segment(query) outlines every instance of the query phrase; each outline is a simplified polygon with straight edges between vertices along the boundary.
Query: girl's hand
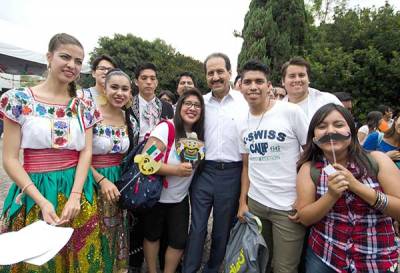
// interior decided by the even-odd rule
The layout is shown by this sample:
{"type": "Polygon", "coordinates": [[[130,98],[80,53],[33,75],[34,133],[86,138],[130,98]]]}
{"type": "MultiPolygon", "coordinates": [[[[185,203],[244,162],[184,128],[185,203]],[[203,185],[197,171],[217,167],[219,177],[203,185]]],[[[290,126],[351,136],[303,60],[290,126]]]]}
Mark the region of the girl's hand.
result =
{"type": "Polygon", "coordinates": [[[183,177],[187,177],[191,175],[193,170],[191,164],[187,162],[183,162],[185,163],[180,163],[176,168],[177,176],[183,177]]]}
{"type": "Polygon", "coordinates": [[[337,163],[333,164],[333,166],[337,171],[338,174],[343,176],[344,178],[343,180],[348,182],[348,189],[352,192],[355,185],[359,185],[360,183],[353,175],[348,169],[341,165],[337,163]]]}
{"type": "Polygon", "coordinates": [[[116,186],[106,178],[104,178],[100,183],[101,188],[101,192],[108,202],[117,202],[120,196],[120,193],[116,186]]]}
{"type": "Polygon", "coordinates": [[[344,175],[339,171],[329,176],[328,177],[328,190],[327,194],[328,194],[336,200],[340,198],[345,191],[349,188],[349,182],[346,180],[344,175]]]}
{"type": "Polygon", "coordinates": [[[70,196],[61,214],[61,218],[59,223],[58,224],[60,225],[68,222],[72,220],[79,214],[80,210],[80,199],[81,195],[76,193],[71,192],[70,196]]]}
{"type": "Polygon", "coordinates": [[[393,161],[400,160],[400,151],[396,150],[394,150],[386,152],[386,156],[387,154],[393,161]]]}
{"type": "Polygon", "coordinates": [[[53,204],[47,200],[46,200],[42,203],[44,204],[39,205],[42,214],[43,220],[47,223],[51,225],[57,225],[60,223],[60,219],[57,215],[54,208],[53,204]]]}

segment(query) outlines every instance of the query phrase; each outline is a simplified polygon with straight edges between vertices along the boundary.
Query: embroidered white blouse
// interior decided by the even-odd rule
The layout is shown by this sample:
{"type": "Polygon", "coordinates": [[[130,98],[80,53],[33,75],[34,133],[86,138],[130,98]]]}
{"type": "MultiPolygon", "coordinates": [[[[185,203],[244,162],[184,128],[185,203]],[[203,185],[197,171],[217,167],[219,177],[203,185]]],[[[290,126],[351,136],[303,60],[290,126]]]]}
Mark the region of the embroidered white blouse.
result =
{"type": "Polygon", "coordinates": [[[32,92],[29,88],[21,88],[8,91],[1,96],[0,103],[0,112],[1,118],[5,117],[17,123],[21,126],[22,137],[21,138],[21,148],[40,149],[50,148],[76,150],[79,151],[85,147],[85,129],[89,128],[95,125],[101,118],[100,112],[96,109],[91,101],[80,98],[71,99],[70,105],[61,105],[48,103],[37,100],[32,92]]]}

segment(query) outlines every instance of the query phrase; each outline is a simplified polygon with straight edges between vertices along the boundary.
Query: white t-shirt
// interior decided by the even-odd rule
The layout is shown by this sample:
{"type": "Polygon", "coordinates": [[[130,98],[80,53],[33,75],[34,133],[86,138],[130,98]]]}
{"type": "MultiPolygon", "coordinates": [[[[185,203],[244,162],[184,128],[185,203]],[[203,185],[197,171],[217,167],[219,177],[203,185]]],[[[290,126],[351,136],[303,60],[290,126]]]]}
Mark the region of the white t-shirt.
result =
{"type": "MultiPolygon", "coordinates": [[[[296,104],[300,106],[308,118],[308,122],[310,122],[313,116],[318,109],[327,104],[332,103],[343,106],[343,105],[338,98],[334,95],[330,93],[324,92],[322,92],[314,88],[308,88],[309,93],[308,94],[307,98],[296,104]]],[[[287,96],[282,100],[287,102],[288,100],[288,96],[287,96]]]]}
{"type": "Polygon", "coordinates": [[[308,121],[306,116],[299,106],[286,102],[276,101],[274,106],[264,114],[263,118],[260,116],[253,116],[249,113],[238,125],[240,140],[240,152],[243,154],[249,154],[248,173],[250,181],[248,196],[254,200],[268,207],[281,210],[291,210],[296,198],[296,162],[298,161],[300,153],[300,147],[306,143],[308,121]]]}
{"type": "Polygon", "coordinates": [[[360,127],[358,131],[358,133],[362,133],[366,135],[365,136],[363,140],[361,141],[360,142],[360,143],[362,146],[365,141],[369,133],[369,130],[368,125],[364,125],[360,127]]]}
{"type": "MultiPolygon", "coordinates": [[[[168,188],[163,187],[159,203],[178,203],[182,201],[186,197],[188,193],[190,184],[194,173],[194,170],[191,176],[189,177],[167,176],[166,178],[168,182],[168,188]]],[[[168,125],[164,122],[154,128],[150,136],[154,137],[158,139],[166,146],[168,145],[168,125]]],[[[168,159],[166,164],[175,165],[179,165],[181,162],[176,150],[175,141],[174,141],[170,151],[168,159]]],[[[172,124],[173,122],[171,119],[170,121],[172,124]]]]}

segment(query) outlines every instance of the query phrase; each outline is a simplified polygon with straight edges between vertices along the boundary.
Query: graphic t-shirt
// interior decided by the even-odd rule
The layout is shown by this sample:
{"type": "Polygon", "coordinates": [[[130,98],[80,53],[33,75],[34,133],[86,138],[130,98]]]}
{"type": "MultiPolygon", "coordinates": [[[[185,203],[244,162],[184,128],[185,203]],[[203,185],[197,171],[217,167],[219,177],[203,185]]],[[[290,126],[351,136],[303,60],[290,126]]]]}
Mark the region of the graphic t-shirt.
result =
{"type": "Polygon", "coordinates": [[[300,146],[305,144],[308,126],[308,121],[306,116],[299,106],[291,103],[276,101],[274,106],[262,116],[253,116],[249,113],[247,117],[237,124],[240,137],[240,152],[243,154],[249,154],[248,173],[250,181],[250,185],[248,196],[254,200],[268,207],[283,210],[291,210],[296,198],[296,162],[298,161],[300,153],[300,146]]]}

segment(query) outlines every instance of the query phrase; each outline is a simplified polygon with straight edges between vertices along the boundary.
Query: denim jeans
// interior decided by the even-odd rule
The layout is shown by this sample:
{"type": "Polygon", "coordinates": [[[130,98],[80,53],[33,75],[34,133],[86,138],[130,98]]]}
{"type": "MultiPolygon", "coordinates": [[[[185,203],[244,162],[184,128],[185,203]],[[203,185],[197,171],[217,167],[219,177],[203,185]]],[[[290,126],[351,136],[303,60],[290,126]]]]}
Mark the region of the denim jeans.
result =
{"type": "Polygon", "coordinates": [[[306,259],[305,265],[306,273],[317,273],[315,272],[322,273],[335,273],[336,271],[324,263],[311,249],[312,248],[307,248],[306,259]]]}

